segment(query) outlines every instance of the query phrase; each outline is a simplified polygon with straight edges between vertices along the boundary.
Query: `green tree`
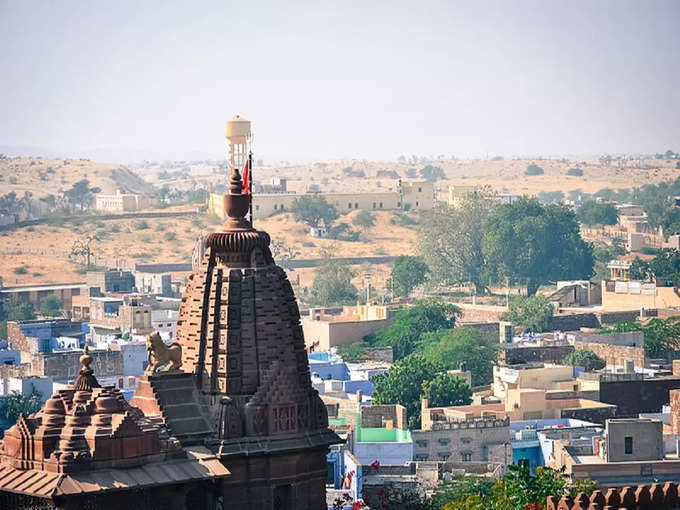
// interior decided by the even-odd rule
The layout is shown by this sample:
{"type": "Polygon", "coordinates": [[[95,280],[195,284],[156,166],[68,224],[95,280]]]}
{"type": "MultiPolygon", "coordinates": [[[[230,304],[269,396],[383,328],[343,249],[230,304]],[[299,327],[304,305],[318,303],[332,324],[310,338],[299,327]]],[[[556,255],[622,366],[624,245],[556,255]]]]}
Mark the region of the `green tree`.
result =
{"type": "Polygon", "coordinates": [[[393,364],[387,372],[375,375],[371,379],[375,386],[375,391],[372,396],[373,404],[399,404],[404,406],[407,411],[409,429],[420,429],[421,417],[421,399],[423,382],[430,380],[437,374],[437,368],[420,354],[411,354],[393,364]]]}
{"type": "Polygon", "coordinates": [[[0,340],[7,340],[7,335],[8,337],[7,330],[7,321],[5,320],[0,320],[0,340]]]}
{"type": "Polygon", "coordinates": [[[64,192],[64,196],[72,206],[80,206],[81,211],[91,203],[94,197],[94,194],[98,193],[102,190],[97,187],[90,187],[88,179],[82,179],[82,180],[75,182],[72,187],[64,192]]]}
{"type": "Polygon", "coordinates": [[[650,261],[648,263],[649,272],[658,280],[663,280],[670,281],[677,285],[680,285],[680,251],[673,249],[663,249],[650,261]]]}
{"type": "Polygon", "coordinates": [[[375,215],[365,210],[361,210],[353,217],[352,223],[359,228],[364,231],[371,227],[375,225],[375,215]]]}
{"type": "Polygon", "coordinates": [[[407,296],[413,288],[425,282],[429,269],[422,257],[410,256],[400,256],[395,259],[391,275],[391,280],[395,296],[407,296]]]}
{"type": "Polygon", "coordinates": [[[22,321],[35,319],[35,312],[32,303],[23,301],[13,294],[4,300],[3,309],[6,319],[10,321],[22,321]]]}
{"type": "Polygon", "coordinates": [[[495,268],[499,275],[526,285],[528,295],[534,295],[541,284],[562,279],[587,279],[592,275],[594,262],[592,245],[583,241],[575,215],[566,205],[541,205],[538,200],[523,197],[513,203],[502,205],[495,211],[487,222],[483,240],[483,252],[490,265],[495,268]]]}
{"type": "Polygon", "coordinates": [[[605,203],[593,201],[588,201],[582,205],[578,212],[578,217],[582,224],[589,226],[596,225],[615,225],[618,221],[618,211],[614,204],[610,203],[605,203]]]}
{"type": "Polygon", "coordinates": [[[394,359],[398,360],[411,354],[417,349],[420,336],[424,333],[452,328],[455,324],[455,319],[460,313],[460,309],[454,305],[431,301],[422,301],[399,313],[392,324],[384,330],[377,332],[372,340],[377,346],[392,346],[394,359]]]}
{"type": "Polygon", "coordinates": [[[530,176],[535,176],[544,174],[544,172],[543,168],[533,163],[528,165],[525,171],[525,175],[530,176]]]}
{"type": "Polygon", "coordinates": [[[428,164],[419,171],[420,176],[425,179],[433,182],[440,179],[445,179],[446,177],[444,170],[442,168],[428,164]]]}
{"type": "Polygon", "coordinates": [[[472,402],[472,392],[470,387],[463,379],[444,373],[438,374],[432,379],[423,382],[422,388],[423,390],[422,397],[427,398],[430,407],[445,407],[452,406],[467,405],[472,402]]]}
{"type": "Polygon", "coordinates": [[[502,315],[502,319],[510,322],[514,325],[524,327],[527,331],[540,332],[546,331],[550,329],[554,308],[544,296],[535,295],[528,297],[520,297],[511,302],[508,311],[502,315]]]}
{"type": "Polygon", "coordinates": [[[315,271],[315,278],[312,285],[309,303],[312,306],[320,306],[324,307],[343,304],[355,303],[358,298],[358,292],[355,286],[350,282],[353,274],[348,266],[334,259],[330,255],[330,251],[326,251],[320,264],[315,271]]]}
{"type": "Polygon", "coordinates": [[[477,294],[484,294],[494,273],[489,270],[488,258],[483,249],[483,242],[486,223],[499,206],[488,190],[477,193],[468,195],[462,198],[458,207],[452,208],[441,206],[425,212],[420,227],[419,248],[425,262],[430,269],[433,280],[447,285],[454,285],[470,283],[474,284],[477,294]]]}
{"type": "Polygon", "coordinates": [[[40,410],[41,406],[41,398],[39,394],[34,393],[29,396],[25,396],[15,391],[5,398],[3,413],[5,419],[12,424],[14,424],[20,415],[28,416],[40,410]]]}
{"type": "Polygon", "coordinates": [[[598,282],[609,279],[609,273],[608,264],[612,261],[626,254],[626,249],[621,239],[613,239],[611,244],[599,243],[594,244],[593,249],[593,255],[595,260],[594,267],[594,274],[592,278],[593,281],[598,282]]]}
{"type": "Polygon", "coordinates": [[[341,357],[344,362],[358,362],[364,359],[366,354],[370,349],[370,345],[364,341],[354,342],[349,345],[337,346],[337,354],[341,357]]]}
{"type": "Polygon", "coordinates": [[[465,326],[461,326],[451,329],[423,334],[420,339],[425,357],[430,362],[447,370],[458,369],[463,363],[471,373],[471,381],[473,386],[488,384],[493,380],[493,367],[496,363],[500,346],[497,340],[490,335],[473,328],[465,326]]]}
{"type": "Polygon", "coordinates": [[[583,176],[583,170],[580,168],[569,168],[567,171],[567,175],[569,176],[573,176],[578,177],[583,176]]]}
{"type": "Polygon", "coordinates": [[[43,316],[50,317],[56,317],[62,315],[61,304],[57,298],[53,295],[50,295],[40,303],[40,312],[43,316]]]}
{"type": "Polygon", "coordinates": [[[334,206],[327,201],[322,195],[305,195],[298,198],[296,198],[291,208],[296,220],[306,223],[310,227],[317,227],[322,219],[328,228],[338,217],[338,213],[334,206]]]}
{"type": "Polygon", "coordinates": [[[564,364],[574,366],[584,367],[586,371],[600,370],[606,366],[606,362],[592,351],[585,349],[576,349],[567,355],[564,360],[564,364]]]}
{"type": "Polygon", "coordinates": [[[623,321],[618,323],[613,326],[600,329],[600,333],[642,331],[644,335],[644,343],[645,355],[650,358],[658,358],[667,357],[680,348],[680,317],[670,317],[666,319],[653,318],[644,325],[636,321],[623,321]]]}
{"type": "Polygon", "coordinates": [[[631,262],[631,266],[629,272],[630,279],[632,280],[651,281],[652,277],[648,262],[643,260],[636,256],[634,260],[631,262]]]}
{"type": "Polygon", "coordinates": [[[538,201],[544,204],[560,203],[563,202],[565,197],[563,192],[559,191],[542,191],[537,194],[538,201]]]}

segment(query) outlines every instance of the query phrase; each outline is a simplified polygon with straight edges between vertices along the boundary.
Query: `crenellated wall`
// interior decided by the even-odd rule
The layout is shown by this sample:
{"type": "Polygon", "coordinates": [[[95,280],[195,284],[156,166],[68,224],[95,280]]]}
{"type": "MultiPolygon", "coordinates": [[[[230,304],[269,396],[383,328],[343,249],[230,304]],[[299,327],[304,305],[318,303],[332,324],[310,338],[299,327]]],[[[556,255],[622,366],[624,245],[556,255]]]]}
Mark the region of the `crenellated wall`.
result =
{"type": "Polygon", "coordinates": [[[678,496],[678,486],[670,482],[663,484],[653,484],[649,486],[625,487],[621,489],[611,488],[603,492],[598,490],[589,495],[580,492],[575,499],[565,495],[559,499],[552,496],[547,498],[546,510],[611,510],[664,509],[671,510],[680,508],[680,500],[678,496]]]}

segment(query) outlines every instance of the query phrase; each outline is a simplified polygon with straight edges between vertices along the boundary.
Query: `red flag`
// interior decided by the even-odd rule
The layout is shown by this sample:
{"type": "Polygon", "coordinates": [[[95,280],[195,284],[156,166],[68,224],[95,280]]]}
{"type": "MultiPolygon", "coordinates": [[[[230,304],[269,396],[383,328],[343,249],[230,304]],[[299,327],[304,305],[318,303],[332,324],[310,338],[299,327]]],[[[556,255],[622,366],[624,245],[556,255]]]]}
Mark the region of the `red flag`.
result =
{"type": "Polygon", "coordinates": [[[250,192],[249,168],[249,159],[246,159],[245,165],[244,167],[242,180],[243,182],[243,188],[242,193],[245,194],[249,194],[250,192]]]}

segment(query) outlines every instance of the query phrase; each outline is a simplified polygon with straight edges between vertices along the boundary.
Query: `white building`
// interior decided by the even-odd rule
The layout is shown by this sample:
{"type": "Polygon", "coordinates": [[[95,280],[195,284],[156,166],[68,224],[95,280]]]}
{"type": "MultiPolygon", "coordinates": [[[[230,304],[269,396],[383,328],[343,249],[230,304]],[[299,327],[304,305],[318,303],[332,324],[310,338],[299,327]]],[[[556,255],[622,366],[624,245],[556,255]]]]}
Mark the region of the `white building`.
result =
{"type": "Polygon", "coordinates": [[[163,341],[170,341],[175,339],[178,311],[166,309],[156,309],[151,312],[152,329],[159,332],[163,341]]]}

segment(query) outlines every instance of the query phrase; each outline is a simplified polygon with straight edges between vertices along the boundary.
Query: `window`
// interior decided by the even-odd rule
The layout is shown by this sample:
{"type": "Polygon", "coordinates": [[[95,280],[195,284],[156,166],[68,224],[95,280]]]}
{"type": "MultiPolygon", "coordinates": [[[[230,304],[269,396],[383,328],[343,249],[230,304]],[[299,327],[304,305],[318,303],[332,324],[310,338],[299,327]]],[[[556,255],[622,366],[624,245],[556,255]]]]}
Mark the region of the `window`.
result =
{"type": "Polygon", "coordinates": [[[428,446],[428,441],[426,440],[417,440],[416,443],[417,446],[421,448],[424,448],[428,446]]]}
{"type": "Polygon", "coordinates": [[[255,210],[258,211],[259,211],[259,207],[261,207],[259,205],[255,205],[255,210]]]}
{"type": "Polygon", "coordinates": [[[465,462],[471,462],[472,460],[472,454],[470,453],[462,453],[462,461],[465,462]]]}
{"type": "Polygon", "coordinates": [[[283,210],[284,210],[284,204],[281,204],[280,209],[283,210]]]}
{"type": "Polygon", "coordinates": [[[401,202],[397,202],[397,208],[401,208],[401,202]]]}
{"type": "Polygon", "coordinates": [[[438,440],[439,444],[444,445],[448,445],[450,442],[451,441],[447,438],[439,438],[438,440]]]}
{"type": "Polygon", "coordinates": [[[274,206],[274,210],[278,210],[278,206],[276,203],[274,206]]]}
{"type": "Polygon", "coordinates": [[[354,205],[355,209],[358,208],[358,203],[355,203],[354,205]]]}
{"type": "Polygon", "coordinates": [[[350,203],[348,203],[348,209],[351,209],[352,208],[352,204],[350,203]]]}
{"type": "Polygon", "coordinates": [[[376,209],[376,204],[377,203],[373,202],[372,207],[374,209],[376,209]]]}
{"type": "Polygon", "coordinates": [[[381,208],[382,210],[383,206],[383,202],[380,202],[379,204],[379,208],[381,208]]]}
{"type": "Polygon", "coordinates": [[[624,442],[625,454],[633,454],[633,437],[631,436],[627,436],[624,438],[624,442]]]}
{"type": "Polygon", "coordinates": [[[438,460],[442,461],[446,461],[449,457],[449,454],[447,453],[438,453],[438,460]]]}
{"type": "Polygon", "coordinates": [[[426,461],[428,460],[428,456],[427,455],[423,455],[419,454],[414,456],[416,461],[426,461]]]}
{"type": "Polygon", "coordinates": [[[422,188],[420,186],[418,189],[418,193],[421,193],[422,192],[422,188]]]}
{"type": "Polygon", "coordinates": [[[468,437],[465,437],[461,439],[461,443],[464,444],[469,444],[472,440],[472,439],[468,437]]]}
{"type": "Polygon", "coordinates": [[[417,208],[418,206],[419,208],[419,203],[417,200],[415,204],[417,208]]]}

